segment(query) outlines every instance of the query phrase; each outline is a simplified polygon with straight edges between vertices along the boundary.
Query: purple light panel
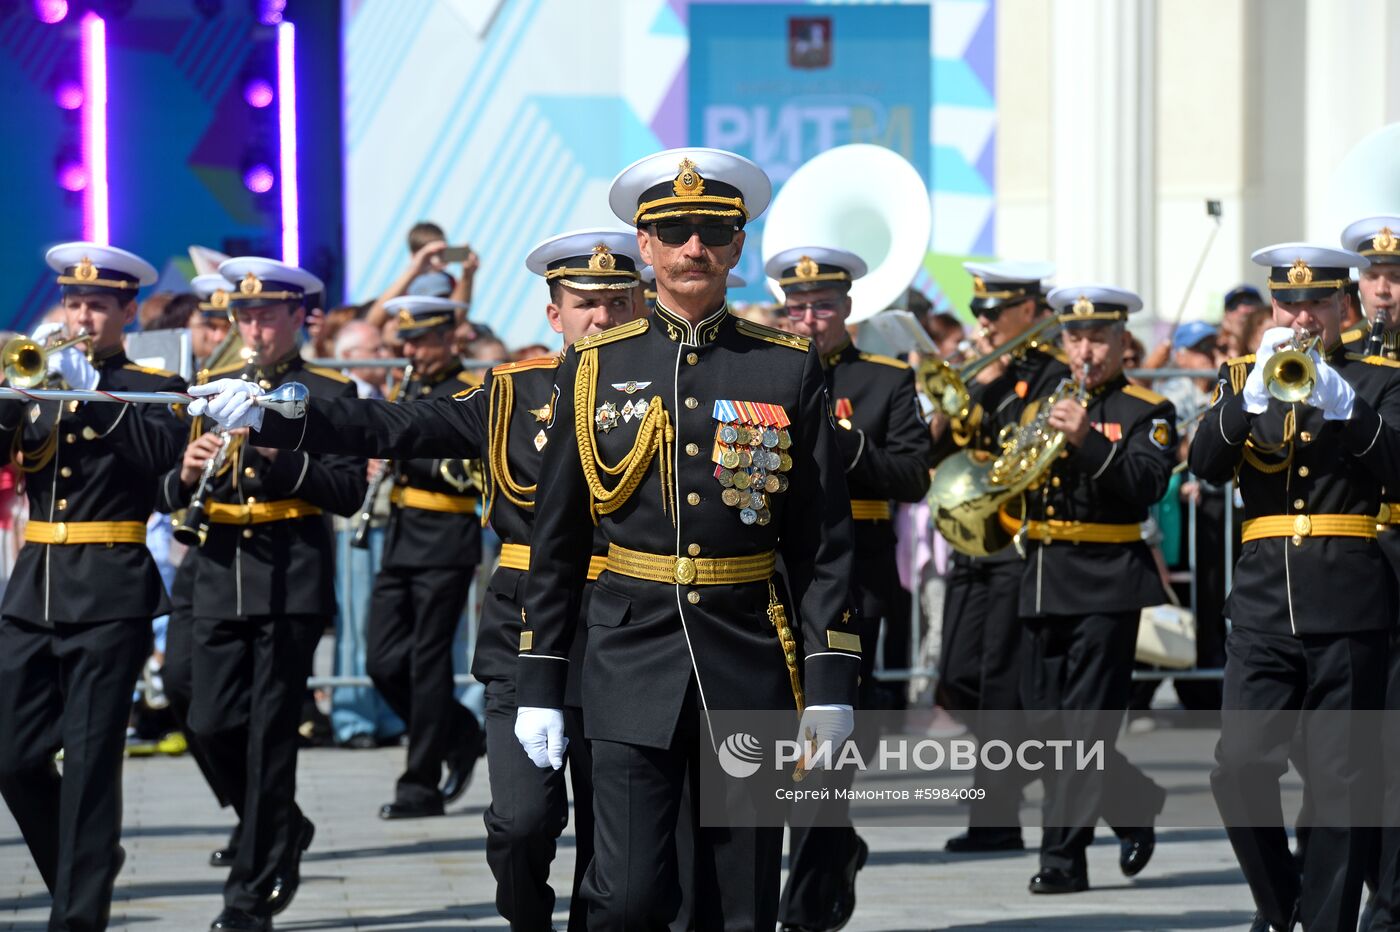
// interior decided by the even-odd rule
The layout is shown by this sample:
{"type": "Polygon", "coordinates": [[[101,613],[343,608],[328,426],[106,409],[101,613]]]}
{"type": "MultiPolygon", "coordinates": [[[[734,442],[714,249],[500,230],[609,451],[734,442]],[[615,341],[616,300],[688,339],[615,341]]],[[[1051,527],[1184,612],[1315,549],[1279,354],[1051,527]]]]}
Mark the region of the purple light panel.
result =
{"type": "Polygon", "coordinates": [[[279,126],[281,217],[282,223],[282,261],[294,266],[299,265],[299,216],[297,162],[295,59],[295,36],[293,23],[283,21],[277,27],[277,91],[279,126]]]}
{"type": "Polygon", "coordinates": [[[90,11],[81,20],[81,54],[83,81],[82,146],[87,178],[85,187],[83,235],[87,241],[105,245],[110,241],[109,214],[107,114],[107,70],[104,20],[90,11]]]}
{"type": "Polygon", "coordinates": [[[67,0],[34,0],[33,9],[35,16],[42,22],[48,24],[54,24],[62,21],[69,14],[69,5],[67,0]]]}
{"type": "Polygon", "coordinates": [[[249,80],[244,87],[243,94],[245,102],[252,108],[261,109],[268,107],[274,100],[275,92],[271,82],[264,78],[258,77],[249,80]]]}

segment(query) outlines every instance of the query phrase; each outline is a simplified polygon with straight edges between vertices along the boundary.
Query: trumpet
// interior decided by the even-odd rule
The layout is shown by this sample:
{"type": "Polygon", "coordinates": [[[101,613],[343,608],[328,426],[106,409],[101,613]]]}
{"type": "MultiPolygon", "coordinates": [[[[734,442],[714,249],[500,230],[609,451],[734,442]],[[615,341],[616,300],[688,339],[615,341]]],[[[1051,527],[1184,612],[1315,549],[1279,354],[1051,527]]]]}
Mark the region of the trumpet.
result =
{"type": "Polygon", "coordinates": [[[1285,403],[1305,402],[1315,388],[1318,376],[1315,362],[1312,355],[1321,342],[1320,338],[1297,332],[1289,342],[1270,357],[1264,368],[1263,377],[1266,388],[1271,396],[1285,403]]]}
{"type": "Polygon", "coordinates": [[[90,356],[92,336],[81,330],[76,336],[55,343],[41,344],[27,336],[17,336],[7,341],[0,350],[0,366],[9,385],[25,390],[43,384],[48,378],[48,357],[53,354],[82,343],[88,343],[90,356]]]}
{"type": "Polygon", "coordinates": [[[1065,379],[1051,395],[1042,400],[1034,418],[1024,425],[1004,428],[998,439],[1001,449],[999,456],[979,449],[965,449],[946,460],[936,469],[928,496],[937,528],[955,549],[971,556],[985,556],[1005,548],[1014,538],[1001,522],[1000,509],[1040,483],[1066,444],[1064,432],[1049,426],[1050,414],[1057,403],[1068,398],[1086,404],[1089,363],[1084,363],[1078,379],[1065,379]]]}
{"type": "MultiPolygon", "coordinates": [[[[369,532],[371,528],[373,507],[383,483],[393,474],[392,462],[385,461],[381,470],[368,485],[365,497],[355,519],[356,523],[350,545],[357,549],[367,549],[369,545],[369,532]]],[[[408,395],[409,383],[413,374],[413,363],[409,362],[404,368],[399,381],[399,391],[395,399],[395,403],[401,403],[408,395]]]]}
{"type": "Polygon", "coordinates": [[[976,375],[1000,358],[1036,344],[1058,321],[1052,316],[1042,320],[992,351],[957,368],[944,359],[928,358],[921,363],[917,375],[919,386],[942,413],[954,420],[965,420],[970,413],[971,399],[968,384],[976,375]]]}

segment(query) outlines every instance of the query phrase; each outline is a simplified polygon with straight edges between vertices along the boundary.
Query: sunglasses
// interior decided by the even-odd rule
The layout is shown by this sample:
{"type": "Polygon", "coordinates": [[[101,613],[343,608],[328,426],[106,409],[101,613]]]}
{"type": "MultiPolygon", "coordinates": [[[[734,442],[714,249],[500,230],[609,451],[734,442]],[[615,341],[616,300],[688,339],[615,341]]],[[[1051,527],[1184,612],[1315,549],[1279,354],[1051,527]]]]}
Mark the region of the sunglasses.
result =
{"type": "Polygon", "coordinates": [[[654,233],[667,246],[680,246],[686,244],[694,236],[699,236],[702,245],[714,247],[731,245],[738,230],[732,225],[717,223],[689,223],[682,221],[662,221],[652,225],[654,233]]]}
{"type": "Polygon", "coordinates": [[[839,311],[839,305],[833,301],[822,301],[820,302],[794,303],[786,304],[783,309],[786,316],[794,320],[803,318],[809,310],[816,319],[829,319],[839,311]]]}

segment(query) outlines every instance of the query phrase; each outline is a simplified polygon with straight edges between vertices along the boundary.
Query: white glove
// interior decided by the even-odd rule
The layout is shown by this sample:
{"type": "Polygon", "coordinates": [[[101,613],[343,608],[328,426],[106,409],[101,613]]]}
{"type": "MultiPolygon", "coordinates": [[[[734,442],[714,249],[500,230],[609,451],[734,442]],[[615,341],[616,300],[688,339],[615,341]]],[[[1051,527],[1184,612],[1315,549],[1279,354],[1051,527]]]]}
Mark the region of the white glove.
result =
{"type": "Polygon", "coordinates": [[[63,332],[65,328],[64,324],[60,322],[52,322],[41,324],[31,335],[31,339],[42,345],[63,332]]]}
{"type": "Polygon", "coordinates": [[[1322,410],[1325,420],[1347,420],[1351,418],[1355,399],[1355,392],[1348,382],[1331,366],[1314,353],[1317,377],[1313,392],[1307,399],[1307,404],[1322,410]]]}
{"type": "Polygon", "coordinates": [[[255,404],[255,399],[265,393],[257,383],[240,379],[224,378],[202,385],[191,386],[187,391],[197,399],[189,404],[188,413],[191,417],[205,415],[227,430],[249,427],[255,430],[261,429],[265,409],[255,404]]]}
{"type": "Polygon", "coordinates": [[[100,375],[88,359],[85,351],[79,346],[71,346],[59,352],[48,354],[48,372],[57,375],[70,387],[76,389],[91,390],[97,387],[100,375]]]}
{"type": "Polygon", "coordinates": [[[1265,385],[1263,373],[1269,360],[1279,347],[1288,343],[1294,338],[1294,332],[1291,328],[1281,327],[1273,327],[1264,331],[1255,354],[1254,366],[1247,379],[1242,394],[1246,411],[1252,414],[1261,414],[1266,410],[1271,397],[1265,385]]]}
{"type": "Polygon", "coordinates": [[[819,769],[835,763],[839,758],[841,745],[854,731],[854,718],[852,706],[844,704],[814,705],[806,707],[800,721],[798,739],[806,754],[806,769],[819,769]],[[830,747],[827,753],[818,753],[826,745],[830,747]]]}
{"type": "Polygon", "coordinates": [[[519,707],[517,713],[515,735],[529,758],[537,767],[558,770],[563,766],[565,749],[569,741],[564,735],[564,720],[562,710],[537,707],[519,707]]]}

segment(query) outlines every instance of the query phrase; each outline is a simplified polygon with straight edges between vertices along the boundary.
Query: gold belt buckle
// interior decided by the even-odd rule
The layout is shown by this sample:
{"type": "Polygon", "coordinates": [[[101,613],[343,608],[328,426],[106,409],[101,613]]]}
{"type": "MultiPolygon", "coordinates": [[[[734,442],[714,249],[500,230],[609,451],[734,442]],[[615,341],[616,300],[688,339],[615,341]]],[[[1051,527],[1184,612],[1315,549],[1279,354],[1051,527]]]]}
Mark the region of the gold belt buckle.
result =
{"type": "Polygon", "coordinates": [[[678,557],[674,567],[674,577],[677,584],[688,585],[694,582],[698,574],[697,567],[694,560],[688,557],[678,557]]]}
{"type": "Polygon", "coordinates": [[[68,534],[68,530],[65,522],[59,522],[54,525],[53,532],[53,541],[57,544],[63,544],[67,542],[68,534]]]}
{"type": "Polygon", "coordinates": [[[1300,514],[1295,517],[1293,524],[1294,535],[1304,537],[1309,536],[1312,532],[1312,523],[1310,517],[1304,514],[1300,514]]]}

